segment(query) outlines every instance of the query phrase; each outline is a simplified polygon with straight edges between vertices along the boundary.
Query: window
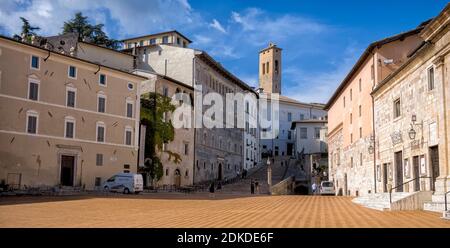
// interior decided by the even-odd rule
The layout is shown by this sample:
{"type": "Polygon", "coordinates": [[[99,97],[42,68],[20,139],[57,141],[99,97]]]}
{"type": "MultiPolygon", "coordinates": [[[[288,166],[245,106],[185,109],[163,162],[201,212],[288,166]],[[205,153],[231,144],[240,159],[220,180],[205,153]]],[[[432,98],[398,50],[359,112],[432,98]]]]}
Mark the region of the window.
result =
{"type": "Polygon", "coordinates": [[[360,166],[364,165],[363,164],[363,155],[364,154],[360,153],[360,166]]]}
{"type": "Polygon", "coordinates": [[[95,177],[95,185],[96,187],[100,187],[101,185],[101,177],[95,177]]]}
{"type": "Polygon", "coordinates": [[[300,120],[304,120],[305,118],[304,114],[300,114],[300,120]]]}
{"type": "Polygon", "coordinates": [[[362,113],[362,109],[360,104],[358,108],[359,108],[359,117],[361,117],[362,113]]]}
{"type": "Polygon", "coordinates": [[[168,176],[169,174],[169,169],[166,169],[165,171],[165,175],[168,176]]]}
{"type": "Polygon", "coordinates": [[[428,88],[429,90],[433,90],[435,88],[434,81],[434,67],[430,67],[430,69],[429,67],[427,71],[428,83],[428,88]]]}
{"type": "Polygon", "coordinates": [[[152,45],[156,44],[156,39],[155,38],[151,38],[149,41],[149,44],[152,45]]]}
{"type": "Polygon", "coordinates": [[[74,138],[75,134],[75,119],[72,117],[66,117],[65,120],[65,138],[74,138]]]}
{"type": "Polygon", "coordinates": [[[179,37],[177,37],[177,44],[181,44],[181,41],[179,37]]]}
{"type": "Polygon", "coordinates": [[[103,164],[103,154],[96,154],[96,166],[102,166],[103,164]]]}
{"type": "Polygon", "coordinates": [[[303,139],[307,139],[307,129],[306,127],[302,127],[301,129],[300,127],[300,138],[303,139]]]}
{"type": "Polygon", "coordinates": [[[126,127],[125,130],[125,145],[129,145],[128,146],[132,145],[132,128],[130,127],[126,127]]]}
{"type": "Polygon", "coordinates": [[[186,143],[184,145],[184,154],[187,155],[189,154],[189,145],[190,144],[186,143]]]}
{"type": "Polygon", "coordinates": [[[183,41],[183,47],[186,48],[187,46],[187,45],[186,41],[183,41]]]}
{"type": "Polygon", "coordinates": [[[75,107],[76,97],[76,90],[75,88],[67,87],[66,90],[66,106],[71,107],[75,107]]]}
{"type": "Polygon", "coordinates": [[[32,55],[31,58],[31,68],[34,69],[39,70],[40,64],[40,58],[37,56],[32,55]]]}
{"type": "Polygon", "coordinates": [[[105,113],[106,107],[106,96],[105,96],[101,94],[99,94],[98,97],[98,112],[105,113]]]}
{"type": "Polygon", "coordinates": [[[292,121],[292,113],[288,112],[287,116],[288,120],[288,121],[292,121]]]}
{"type": "Polygon", "coordinates": [[[350,143],[353,143],[353,134],[351,132],[350,137],[350,143]]]}
{"type": "Polygon", "coordinates": [[[248,115],[249,111],[249,103],[250,102],[246,101],[246,106],[245,111],[248,115]]]}
{"type": "Polygon", "coordinates": [[[266,62],[266,73],[269,73],[269,62],[266,62]]]}
{"type": "Polygon", "coordinates": [[[374,65],[371,65],[371,79],[374,79],[375,77],[375,70],[374,65]]]}
{"type": "Polygon", "coordinates": [[[401,104],[400,99],[398,99],[394,101],[394,118],[397,118],[401,116],[401,104]]]}
{"type": "Polygon", "coordinates": [[[142,46],[144,45],[144,41],[142,40],[140,40],[139,45],[142,46]]]}
{"type": "Polygon", "coordinates": [[[163,95],[166,97],[168,97],[169,93],[169,91],[168,87],[164,86],[163,89],[163,95]]]}
{"type": "Polygon", "coordinates": [[[363,91],[362,90],[362,82],[360,77],[359,82],[359,92],[363,91]]]}
{"type": "Polygon", "coordinates": [[[73,66],[69,66],[68,70],[68,74],[69,78],[71,78],[76,79],[77,73],[77,68],[73,66]]]}
{"type": "Polygon", "coordinates": [[[350,89],[350,101],[352,101],[352,89],[350,89]]]}
{"type": "Polygon", "coordinates": [[[127,86],[128,90],[133,90],[134,88],[134,87],[133,83],[128,83],[127,86]]]}
{"type": "Polygon", "coordinates": [[[360,127],[359,130],[359,137],[362,138],[362,127],[360,127]]]}
{"type": "Polygon", "coordinates": [[[127,100],[126,105],[126,115],[128,118],[132,118],[133,116],[133,102],[131,100],[127,100]]]}
{"type": "Polygon", "coordinates": [[[288,131],[288,139],[290,140],[292,137],[292,132],[290,131],[288,131]]]}
{"type": "Polygon", "coordinates": [[[188,177],[189,175],[189,170],[186,170],[185,175],[185,177],[188,177]]]}
{"type": "Polygon", "coordinates": [[[28,98],[31,100],[38,101],[39,99],[39,81],[35,80],[30,80],[29,83],[28,98]]]}
{"type": "Polygon", "coordinates": [[[350,113],[350,124],[352,124],[352,113],[350,113]]]}
{"type": "Polygon", "coordinates": [[[317,127],[315,128],[314,129],[314,138],[316,139],[320,139],[320,131],[321,129],[317,127]]]}
{"type": "Polygon", "coordinates": [[[168,41],[169,37],[167,36],[163,36],[162,39],[162,43],[165,44],[169,43],[169,39],[168,41]]]}
{"type": "Polygon", "coordinates": [[[106,83],[107,79],[105,74],[100,74],[99,77],[99,84],[102,86],[106,86],[106,83]]]}
{"type": "Polygon", "coordinates": [[[33,134],[37,134],[38,126],[38,113],[34,111],[28,111],[27,114],[27,133],[33,134]]]}
{"type": "Polygon", "coordinates": [[[262,63],[262,73],[264,76],[265,72],[265,65],[266,64],[262,63]]]}
{"type": "Polygon", "coordinates": [[[343,107],[345,108],[346,105],[345,96],[343,98],[343,107]]]}
{"type": "Polygon", "coordinates": [[[97,142],[104,142],[105,140],[105,126],[103,122],[98,122],[96,126],[96,138],[97,142]]]}
{"type": "Polygon", "coordinates": [[[275,60],[275,73],[278,74],[279,72],[279,67],[278,60],[275,60]]]}
{"type": "Polygon", "coordinates": [[[353,168],[353,158],[352,156],[350,161],[351,165],[351,168],[353,168]]]}

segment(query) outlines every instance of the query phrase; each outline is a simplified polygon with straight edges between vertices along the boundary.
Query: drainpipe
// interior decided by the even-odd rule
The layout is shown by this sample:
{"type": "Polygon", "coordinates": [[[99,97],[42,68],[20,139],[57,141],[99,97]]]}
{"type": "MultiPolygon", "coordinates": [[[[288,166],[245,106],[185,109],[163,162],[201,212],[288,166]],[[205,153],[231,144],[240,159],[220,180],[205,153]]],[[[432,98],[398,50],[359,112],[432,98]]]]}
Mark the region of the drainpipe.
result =
{"type": "MultiPolygon", "coordinates": [[[[377,189],[376,168],[376,151],[377,153],[376,146],[376,141],[375,124],[375,120],[374,97],[375,96],[371,95],[372,101],[372,122],[373,142],[373,148],[374,146],[373,153],[373,159],[374,183],[374,193],[377,193],[377,189]]],[[[372,60],[374,68],[375,71],[375,55],[373,51],[372,54],[372,60]]],[[[372,90],[375,86],[376,78],[376,74],[374,71],[374,80],[372,88],[372,90]]]]}

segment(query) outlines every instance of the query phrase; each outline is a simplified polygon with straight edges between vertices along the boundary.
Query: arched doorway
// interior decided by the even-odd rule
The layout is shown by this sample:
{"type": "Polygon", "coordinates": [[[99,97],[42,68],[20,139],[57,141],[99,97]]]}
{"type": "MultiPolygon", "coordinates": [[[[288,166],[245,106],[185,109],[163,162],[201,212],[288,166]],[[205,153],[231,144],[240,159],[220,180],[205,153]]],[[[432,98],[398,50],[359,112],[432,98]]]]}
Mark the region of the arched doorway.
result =
{"type": "Polygon", "coordinates": [[[218,177],[217,178],[218,180],[222,180],[223,178],[222,165],[223,164],[219,163],[218,172],[218,177]]]}
{"type": "Polygon", "coordinates": [[[180,170],[178,169],[176,169],[174,173],[174,181],[175,187],[180,187],[181,183],[181,177],[180,170]]]}

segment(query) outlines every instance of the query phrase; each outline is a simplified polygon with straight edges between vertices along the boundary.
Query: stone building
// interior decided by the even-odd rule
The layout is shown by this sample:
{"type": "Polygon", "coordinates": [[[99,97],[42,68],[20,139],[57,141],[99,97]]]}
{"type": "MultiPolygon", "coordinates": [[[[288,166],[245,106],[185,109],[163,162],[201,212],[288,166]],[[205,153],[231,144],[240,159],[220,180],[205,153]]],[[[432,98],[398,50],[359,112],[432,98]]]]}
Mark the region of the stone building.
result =
{"type": "Polygon", "coordinates": [[[267,94],[267,106],[260,106],[261,115],[260,118],[264,118],[272,122],[272,127],[261,129],[260,144],[261,142],[261,151],[264,156],[270,154],[279,160],[287,161],[290,157],[294,155],[294,136],[291,130],[292,121],[312,119],[323,119],[326,115],[326,111],[323,110],[323,104],[313,103],[304,103],[288,97],[281,95],[282,83],[281,79],[282,75],[282,49],[271,42],[268,47],[260,51],[259,56],[259,93],[267,94]],[[272,101],[276,96],[278,101],[276,106],[272,101]],[[278,94],[274,97],[272,94],[278,94]]]}
{"type": "MultiPolygon", "coordinates": [[[[193,185],[194,163],[194,129],[191,122],[191,127],[179,128],[175,128],[174,140],[164,145],[163,149],[180,155],[181,159],[181,163],[176,163],[170,158],[168,154],[163,151],[158,151],[162,162],[164,166],[163,175],[161,179],[156,184],[156,186],[178,186],[193,185]]],[[[189,100],[189,102],[184,101],[180,102],[175,96],[176,92],[186,94],[189,98],[193,98],[194,88],[189,86],[169,77],[146,71],[135,70],[136,74],[149,78],[141,83],[141,96],[149,92],[156,92],[161,95],[166,96],[171,98],[174,105],[178,107],[181,104],[186,104],[193,116],[193,101],[189,100]]],[[[140,141],[139,166],[143,169],[145,160],[144,154],[145,152],[145,134],[146,126],[141,124],[140,141]]],[[[165,121],[174,121],[171,113],[165,115],[165,121]]],[[[144,174],[145,180],[145,185],[149,185],[149,177],[144,174]]],[[[184,118],[179,121],[187,122],[190,120],[184,118]]]]}
{"type": "MultiPolygon", "coordinates": [[[[170,77],[190,87],[201,87],[201,98],[194,93],[194,105],[202,105],[201,113],[194,113],[196,118],[207,111],[212,102],[206,104],[205,95],[214,92],[218,98],[225,99],[225,93],[248,93],[256,95],[252,88],[231,73],[204,51],[189,48],[189,40],[175,31],[124,40],[125,44],[133,43],[138,39],[144,41],[134,45],[125,47],[125,52],[134,52],[136,56],[136,69],[153,72],[170,77]],[[177,37],[181,37],[179,45],[177,37]],[[149,41],[156,38],[155,43],[149,41]]],[[[246,141],[244,135],[245,126],[238,128],[206,128],[201,121],[199,126],[193,129],[195,138],[193,148],[194,154],[193,183],[199,183],[208,181],[235,177],[244,167],[244,147],[246,141]]],[[[223,120],[226,120],[225,116],[226,110],[224,101],[223,110],[223,120]]],[[[253,147],[259,147],[256,139],[253,147]]]]}
{"type": "Polygon", "coordinates": [[[29,44],[1,36],[0,41],[0,116],[0,180],[16,188],[50,186],[77,186],[92,189],[102,184],[107,179],[118,172],[136,172],[138,145],[137,132],[139,125],[139,84],[144,78],[119,68],[113,67],[114,59],[127,60],[131,65],[134,57],[108,49],[87,44],[83,45],[94,51],[89,57],[78,57],[74,49],[66,49],[62,48],[58,51],[46,42],[29,44]],[[103,53],[107,54],[103,58],[104,64],[91,62],[103,53]]]}
{"type": "Polygon", "coordinates": [[[449,130],[450,122],[448,118],[450,109],[450,86],[447,72],[450,65],[450,35],[448,27],[450,20],[450,5],[447,5],[439,15],[426,25],[419,35],[423,41],[415,49],[411,51],[403,65],[378,84],[376,86],[372,93],[374,100],[375,145],[376,162],[376,186],[378,192],[387,192],[389,188],[399,186],[395,191],[405,192],[424,191],[434,191],[433,201],[441,204],[428,204],[425,209],[433,210],[434,205],[439,209],[443,211],[443,193],[449,190],[450,184],[449,142],[450,136],[449,130]]]}
{"type": "Polygon", "coordinates": [[[408,54],[422,42],[418,34],[424,27],[420,25],[412,30],[374,42],[368,46],[351,70],[338,87],[324,108],[328,111],[328,138],[330,178],[335,183],[337,192],[344,195],[366,195],[375,191],[375,172],[373,138],[373,103],[370,95],[372,88],[401,66],[408,58],[408,54]]]}

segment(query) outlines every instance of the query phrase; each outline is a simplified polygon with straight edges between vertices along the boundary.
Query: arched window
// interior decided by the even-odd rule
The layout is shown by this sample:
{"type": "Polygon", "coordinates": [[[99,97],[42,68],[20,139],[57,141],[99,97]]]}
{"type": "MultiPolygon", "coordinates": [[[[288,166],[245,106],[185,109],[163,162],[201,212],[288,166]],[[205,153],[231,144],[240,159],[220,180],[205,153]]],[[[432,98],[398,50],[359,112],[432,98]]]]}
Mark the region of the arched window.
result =
{"type": "Polygon", "coordinates": [[[279,67],[278,60],[275,60],[275,73],[278,74],[279,72],[279,67]]]}

